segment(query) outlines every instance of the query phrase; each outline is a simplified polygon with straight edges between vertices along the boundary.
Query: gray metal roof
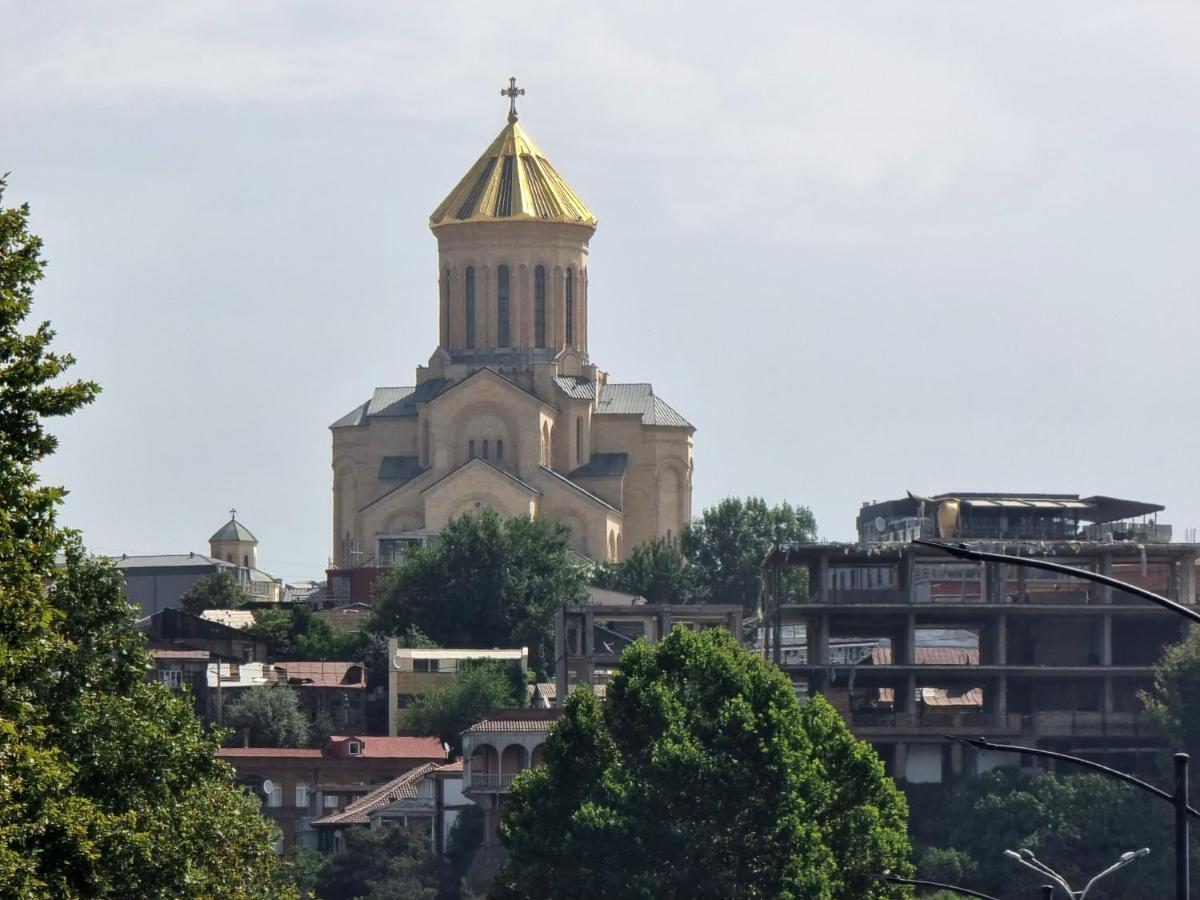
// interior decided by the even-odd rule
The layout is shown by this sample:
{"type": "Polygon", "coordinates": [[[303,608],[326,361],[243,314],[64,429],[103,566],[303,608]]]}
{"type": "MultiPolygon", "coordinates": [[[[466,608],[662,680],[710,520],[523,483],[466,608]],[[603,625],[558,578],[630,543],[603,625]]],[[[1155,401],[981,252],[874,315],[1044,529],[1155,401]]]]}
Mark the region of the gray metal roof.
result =
{"type": "Polygon", "coordinates": [[[628,461],[628,453],[593,453],[588,463],[573,470],[568,473],[568,478],[615,476],[623,475],[628,461]]]}
{"type": "Polygon", "coordinates": [[[215,533],[209,538],[210,542],[228,542],[229,541],[259,543],[253,535],[245,526],[234,518],[227,522],[215,533]]]}
{"type": "Polygon", "coordinates": [[[606,508],[618,512],[622,512],[618,508],[593,493],[578,483],[546,466],[540,465],[539,467],[542,473],[568,486],[575,491],[587,497],[594,502],[599,504],[606,508]]]}
{"type": "Polygon", "coordinates": [[[573,399],[594,399],[596,386],[594,381],[578,376],[556,376],[553,380],[557,386],[573,399]]]}
{"type": "Polygon", "coordinates": [[[692,428],[691,424],[665,402],[656,396],[651,385],[644,383],[632,384],[606,384],[602,386],[596,410],[599,415],[641,415],[643,425],[656,426],[692,428]]]}
{"type": "Polygon", "coordinates": [[[376,387],[370,400],[354,409],[333,423],[330,428],[351,427],[366,424],[368,417],[417,416],[417,404],[430,401],[443,391],[450,383],[449,379],[435,378],[416,386],[390,387],[376,387]]]}
{"type": "Polygon", "coordinates": [[[159,554],[136,556],[125,556],[112,558],[116,566],[121,570],[151,568],[194,568],[211,567],[235,569],[233,564],[201,554],[190,553],[188,554],[159,554]]]}
{"type": "Polygon", "coordinates": [[[365,424],[366,420],[366,411],[369,405],[369,401],[360,405],[331,424],[329,428],[350,427],[365,424]]]}
{"type": "Polygon", "coordinates": [[[413,479],[423,472],[419,457],[415,456],[387,456],[382,458],[378,475],[380,480],[395,480],[403,483],[413,479]]]}

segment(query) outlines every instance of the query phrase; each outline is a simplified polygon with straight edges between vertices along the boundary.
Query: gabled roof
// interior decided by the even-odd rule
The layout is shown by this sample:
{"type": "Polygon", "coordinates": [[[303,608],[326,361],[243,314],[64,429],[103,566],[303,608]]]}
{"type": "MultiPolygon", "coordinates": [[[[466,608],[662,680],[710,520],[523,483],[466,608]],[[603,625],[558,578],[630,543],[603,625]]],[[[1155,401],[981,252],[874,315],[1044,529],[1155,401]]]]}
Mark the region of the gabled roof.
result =
{"type": "Polygon", "coordinates": [[[331,744],[353,740],[361,742],[361,751],[357,756],[361,758],[385,758],[392,759],[415,758],[435,758],[440,760],[445,758],[446,751],[440,740],[435,737],[401,737],[346,735],[331,735],[326,746],[327,750],[331,744]]]}
{"type": "Polygon", "coordinates": [[[519,124],[512,120],[499,134],[430,217],[430,228],[466,222],[505,221],[521,220],[578,224],[594,228],[597,221],[595,216],[549,162],[543,153],[519,124]]]}
{"type": "Polygon", "coordinates": [[[371,814],[399,801],[417,798],[419,781],[437,772],[443,767],[436,763],[426,763],[403,774],[389,781],[350,804],[342,810],[313,821],[312,826],[326,826],[362,824],[369,824],[371,814]]]}
{"type": "Polygon", "coordinates": [[[621,511],[609,503],[568,478],[546,466],[539,466],[542,473],[557,482],[577,493],[584,496],[595,503],[611,511],[620,513],[621,511]]]}
{"type": "Polygon", "coordinates": [[[374,417],[411,417],[417,415],[417,405],[431,400],[443,391],[451,382],[444,378],[432,378],[416,386],[394,387],[376,387],[369,401],[358,406],[331,424],[330,428],[352,427],[366,424],[368,419],[374,417]]]}
{"type": "Polygon", "coordinates": [[[523,733],[547,731],[562,712],[563,708],[552,708],[550,709],[526,709],[496,710],[488,714],[485,718],[468,728],[465,733],[495,732],[508,733],[523,733]]]}
{"type": "Polygon", "coordinates": [[[542,491],[522,480],[512,473],[490,461],[477,456],[456,468],[421,490],[422,494],[429,492],[444,482],[462,472],[470,466],[480,464],[485,466],[506,478],[522,488],[532,493],[541,495],[542,491]]]}
{"type": "Polygon", "coordinates": [[[229,522],[225,523],[220,529],[209,538],[210,542],[248,542],[258,544],[257,540],[247,528],[234,517],[229,522]]]}
{"type": "Polygon", "coordinates": [[[628,453],[593,453],[587,463],[569,472],[568,477],[572,479],[579,477],[595,477],[620,476],[624,474],[628,460],[628,453]]]}
{"type": "Polygon", "coordinates": [[[113,561],[117,568],[126,571],[135,571],[141,569],[174,568],[182,569],[197,568],[195,569],[210,568],[232,570],[237,568],[234,564],[199,553],[188,553],[186,554],[161,554],[113,557],[113,561]]]}
{"type": "Polygon", "coordinates": [[[596,382],[581,376],[555,376],[553,381],[561,390],[573,399],[584,399],[589,400],[595,398],[596,388],[596,382]]]}
{"type": "Polygon", "coordinates": [[[246,609],[208,609],[201,612],[201,618],[232,628],[243,629],[254,624],[254,611],[246,609]]]}
{"type": "Polygon", "coordinates": [[[596,408],[596,415],[641,415],[643,425],[652,426],[693,428],[691,424],[666,403],[654,394],[652,385],[646,383],[618,384],[610,384],[602,385],[596,408]]]}

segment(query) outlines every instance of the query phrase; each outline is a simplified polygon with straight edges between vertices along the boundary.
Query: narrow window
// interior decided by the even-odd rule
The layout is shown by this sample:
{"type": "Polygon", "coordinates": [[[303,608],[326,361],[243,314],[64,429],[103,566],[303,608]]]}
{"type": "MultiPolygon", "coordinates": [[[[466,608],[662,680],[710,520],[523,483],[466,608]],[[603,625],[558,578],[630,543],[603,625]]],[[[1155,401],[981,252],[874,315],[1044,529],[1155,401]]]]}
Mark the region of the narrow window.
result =
{"type": "Polygon", "coordinates": [[[465,344],[467,348],[474,348],[475,344],[475,271],[473,267],[468,267],[466,271],[465,294],[465,323],[466,329],[465,344]]]}
{"type": "Polygon", "coordinates": [[[577,417],[576,424],[576,459],[577,463],[581,463],[583,454],[583,425],[581,417],[577,417]]]}
{"type": "Polygon", "coordinates": [[[451,273],[449,267],[445,271],[444,283],[445,301],[445,315],[443,345],[448,345],[450,340],[451,316],[451,273]]]}
{"type": "Polygon", "coordinates": [[[496,461],[503,461],[503,441],[500,439],[496,439],[496,461]]]}
{"type": "Polygon", "coordinates": [[[482,455],[485,460],[489,458],[489,440],[484,439],[482,443],[482,455]]]}
{"type": "Polygon", "coordinates": [[[534,311],[535,321],[535,347],[542,348],[546,346],[546,275],[544,266],[536,266],[535,271],[535,307],[534,311]]]}
{"type": "Polygon", "coordinates": [[[473,439],[468,442],[468,453],[469,459],[473,459],[476,455],[475,448],[475,443],[473,439]]]}
{"type": "Polygon", "coordinates": [[[574,342],[573,330],[574,320],[573,291],[573,272],[572,268],[567,268],[565,275],[564,306],[565,336],[565,341],[568,346],[572,346],[574,342]]]}
{"type": "Polygon", "coordinates": [[[508,347],[510,339],[509,334],[509,268],[505,265],[500,265],[497,272],[498,347],[508,347]]]}

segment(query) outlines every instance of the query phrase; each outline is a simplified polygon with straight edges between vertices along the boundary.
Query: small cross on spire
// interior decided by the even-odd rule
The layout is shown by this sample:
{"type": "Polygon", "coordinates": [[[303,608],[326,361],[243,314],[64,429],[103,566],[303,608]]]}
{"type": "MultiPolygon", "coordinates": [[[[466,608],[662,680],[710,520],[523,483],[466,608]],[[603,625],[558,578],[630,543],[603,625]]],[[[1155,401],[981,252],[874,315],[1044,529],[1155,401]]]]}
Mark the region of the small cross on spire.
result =
{"type": "Polygon", "coordinates": [[[237,519],[236,518],[236,512],[237,512],[236,508],[231,508],[230,512],[231,516],[231,520],[237,519]]]}
{"type": "Polygon", "coordinates": [[[510,76],[509,83],[509,87],[501,90],[500,95],[510,98],[510,108],[508,118],[509,124],[516,123],[518,119],[516,108],[516,98],[526,93],[525,89],[517,87],[516,78],[510,76]]]}

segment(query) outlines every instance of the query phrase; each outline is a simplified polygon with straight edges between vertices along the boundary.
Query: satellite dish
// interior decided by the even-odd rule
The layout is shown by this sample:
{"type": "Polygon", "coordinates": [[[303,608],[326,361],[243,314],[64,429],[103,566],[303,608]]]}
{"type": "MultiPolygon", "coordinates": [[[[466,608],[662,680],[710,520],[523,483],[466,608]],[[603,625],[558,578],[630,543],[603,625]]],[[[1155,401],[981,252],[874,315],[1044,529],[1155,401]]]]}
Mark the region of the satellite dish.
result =
{"type": "Polygon", "coordinates": [[[262,790],[265,795],[269,797],[273,793],[275,786],[273,782],[269,779],[264,779],[262,786],[262,790]]]}
{"type": "Polygon", "coordinates": [[[874,523],[875,530],[881,534],[885,532],[887,524],[885,518],[881,516],[875,518],[874,523]]]}

